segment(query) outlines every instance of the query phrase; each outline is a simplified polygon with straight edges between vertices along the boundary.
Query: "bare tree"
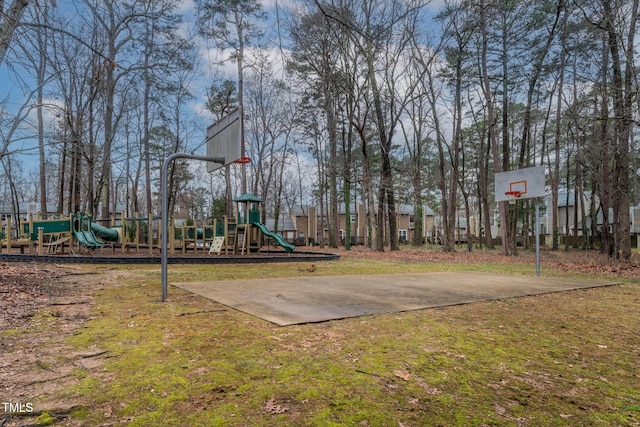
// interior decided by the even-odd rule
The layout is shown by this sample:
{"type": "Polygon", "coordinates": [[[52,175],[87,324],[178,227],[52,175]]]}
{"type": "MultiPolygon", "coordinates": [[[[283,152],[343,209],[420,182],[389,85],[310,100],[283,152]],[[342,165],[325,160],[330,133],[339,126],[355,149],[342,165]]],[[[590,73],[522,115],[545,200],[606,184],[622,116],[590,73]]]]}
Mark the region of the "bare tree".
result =
{"type": "MultiPolygon", "coordinates": [[[[487,118],[489,129],[489,137],[493,159],[494,169],[496,173],[504,171],[504,152],[502,156],[499,149],[496,128],[496,117],[494,108],[495,100],[488,69],[488,45],[489,41],[488,26],[490,17],[488,11],[488,6],[484,0],[480,0],[476,10],[478,13],[477,17],[480,30],[480,61],[481,85],[487,109],[487,118]]],[[[509,241],[509,229],[508,202],[500,202],[499,206],[500,214],[500,225],[502,244],[502,251],[505,256],[510,254],[509,241]]]]}
{"type": "MultiPolygon", "coordinates": [[[[318,11],[311,8],[300,15],[295,21],[291,23],[289,31],[294,44],[295,50],[289,63],[289,67],[306,80],[310,88],[309,95],[315,98],[312,102],[318,104],[323,110],[326,129],[326,140],[328,144],[328,162],[321,168],[327,172],[325,177],[328,189],[328,216],[329,246],[338,247],[339,228],[338,215],[337,182],[338,170],[337,166],[338,126],[339,75],[337,64],[339,57],[339,36],[340,32],[334,22],[318,11]]],[[[324,217],[324,206],[321,205],[321,217],[324,217]]],[[[325,192],[325,188],[321,186],[321,193],[325,192]]]]}
{"type": "Polygon", "coordinates": [[[4,62],[5,56],[13,37],[15,31],[22,19],[26,9],[33,0],[13,0],[7,9],[5,9],[5,1],[0,1],[0,65],[4,62]]]}
{"type": "MultiPolygon", "coordinates": [[[[262,20],[266,16],[260,2],[256,0],[199,0],[197,23],[203,36],[212,38],[219,50],[231,52],[228,59],[236,62],[237,66],[238,88],[238,103],[244,112],[244,83],[245,49],[261,37],[262,31],[253,20],[262,20]]],[[[241,155],[245,156],[244,117],[241,117],[241,155]]],[[[242,193],[247,192],[246,170],[243,165],[242,172],[242,193]]]]}
{"type": "Polygon", "coordinates": [[[393,135],[404,110],[403,106],[408,101],[412,88],[400,87],[399,83],[406,71],[401,58],[410,46],[411,39],[418,34],[418,17],[424,1],[374,1],[363,4],[356,2],[332,2],[330,8],[316,2],[324,14],[345,28],[354,46],[362,52],[373,108],[373,116],[379,142],[381,159],[380,176],[380,184],[378,192],[377,227],[378,236],[376,250],[384,251],[385,240],[383,235],[385,228],[385,220],[388,220],[389,232],[389,243],[391,250],[399,250],[394,184],[391,164],[393,135]]]}
{"type": "Polygon", "coordinates": [[[629,168],[630,164],[629,140],[631,133],[630,129],[633,122],[631,109],[636,90],[633,83],[636,79],[634,60],[634,53],[636,26],[638,16],[639,0],[632,0],[628,6],[609,0],[602,0],[602,26],[607,35],[607,40],[612,62],[612,94],[615,119],[613,133],[614,143],[616,147],[614,159],[615,165],[613,176],[616,184],[613,189],[613,212],[615,221],[614,234],[615,252],[614,256],[627,261],[631,255],[629,200],[630,192],[629,168]]]}

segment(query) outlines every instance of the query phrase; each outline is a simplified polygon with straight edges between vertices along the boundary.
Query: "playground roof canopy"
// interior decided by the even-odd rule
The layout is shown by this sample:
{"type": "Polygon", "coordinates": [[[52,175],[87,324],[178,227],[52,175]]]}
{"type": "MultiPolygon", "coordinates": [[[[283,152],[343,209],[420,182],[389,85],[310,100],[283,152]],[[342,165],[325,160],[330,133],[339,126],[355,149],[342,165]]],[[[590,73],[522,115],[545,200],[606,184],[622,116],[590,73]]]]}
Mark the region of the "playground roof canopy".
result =
{"type": "Polygon", "coordinates": [[[232,200],[234,202],[255,202],[262,203],[262,199],[254,195],[249,193],[246,193],[232,200]]]}

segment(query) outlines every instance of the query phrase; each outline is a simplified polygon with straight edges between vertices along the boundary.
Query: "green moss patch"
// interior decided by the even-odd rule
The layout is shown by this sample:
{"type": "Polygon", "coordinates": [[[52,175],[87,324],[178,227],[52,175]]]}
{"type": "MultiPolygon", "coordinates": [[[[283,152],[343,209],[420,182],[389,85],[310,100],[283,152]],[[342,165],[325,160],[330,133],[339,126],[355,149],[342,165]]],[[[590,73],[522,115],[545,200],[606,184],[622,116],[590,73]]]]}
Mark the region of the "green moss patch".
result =
{"type": "MultiPolygon", "coordinates": [[[[313,324],[280,327],[171,286],[169,302],[160,303],[159,268],[117,268],[117,279],[96,292],[91,321],[69,340],[78,352],[98,348],[108,355],[99,371],[77,370],[79,383],[74,391],[80,393],[90,410],[74,414],[84,425],[173,426],[219,425],[224,426],[331,426],[556,425],[632,425],[640,422],[640,394],[638,377],[640,286],[632,284],[394,314],[387,314],[313,324]]],[[[513,274],[533,274],[530,264],[440,263],[352,258],[318,264],[314,274],[366,274],[458,270],[513,274]]],[[[269,265],[201,266],[170,266],[170,281],[229,280],[254,277],[304,276],[309,273],[302,262],[269,265]]]]}

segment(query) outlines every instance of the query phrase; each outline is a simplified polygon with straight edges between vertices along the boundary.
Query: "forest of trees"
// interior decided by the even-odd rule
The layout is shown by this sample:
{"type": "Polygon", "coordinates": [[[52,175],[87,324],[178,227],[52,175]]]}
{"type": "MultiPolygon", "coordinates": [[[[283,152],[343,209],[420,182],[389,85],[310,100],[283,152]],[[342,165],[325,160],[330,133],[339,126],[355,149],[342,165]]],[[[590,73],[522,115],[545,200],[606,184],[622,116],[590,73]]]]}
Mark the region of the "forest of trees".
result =
{"type": "MultiPolygon", "coordinates": [[[[366,205],[368,212],[369,245],[377,250],[397,249],[396,211],[400,203],[415,206],[415,226],[420,227],[425,204],[442,216],[443,250],[454,251],[456,218],[481,218],[484,245],[492,247],[491,223],[494,207],[493,182],[495,173],[544,164],[553,220],[553,248],[558,248],[558,199],[561,192],[590,197],[579,213],[585,244],[624,259],[631,255],[629,207],[638,203],[638,147],[634,137],[640,105],[635,65],[638,0],[456,0],[292,0],[264,5],[257,0],[0,0],[0,204],[18,215],[22,201],[38,202],[41,212],[73,213],[81,210],[103,218],[125,205],[126,214],[159,214],[158,173],[163,160],[174,152],[203,152],[205,127],[238,105],[244,111],[242,148],[252,163],[228,166],[210,175],[194,162],[176,161],[169,172],[169,214],[203,219],[238,195],[249,191],[264,199],[266,215],[277,218],[313,204],[328,221],[330,247],[339,245],[338,206],[366,205]]],[[[514,253],[517,234],[530,231],[533,213],[530,201],[522,200],[511,210],[507,201],[498,204],[503,254],[514,253]]]]}

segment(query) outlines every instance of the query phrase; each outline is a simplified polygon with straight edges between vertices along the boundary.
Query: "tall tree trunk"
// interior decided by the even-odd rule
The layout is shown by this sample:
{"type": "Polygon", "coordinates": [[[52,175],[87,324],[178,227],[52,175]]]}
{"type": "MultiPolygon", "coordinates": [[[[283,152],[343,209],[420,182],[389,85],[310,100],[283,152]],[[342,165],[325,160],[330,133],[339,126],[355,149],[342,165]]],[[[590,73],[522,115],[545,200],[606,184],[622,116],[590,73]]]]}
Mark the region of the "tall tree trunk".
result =
{"type": "Polygon", "coordinates": [[[316,240],[316,244],[319,244],[320,248],[324,248],[325,244],[324,231],[326,219],[325,198],[325,182],[326,176],[324,168],[325,160],[322,155],[322,151],[320,145],[320,133],[316,126],[314,132],[315,150],[318,156],[317,160],[318,194],[317,202],[319,205],[319,215],[317,215],[317,235],[312,237],[316,240]]]}
{"type": "Polygon", "coordinates": [[[419,139],[416,143],[416,149],[412,169],[412,176],[414,207],[414,232],[412,242],[412,246],[416,247],[424,245],[424,229],[423,225],[424,211],[424,205],[422,193],[423,189],[422,176],[422,141],[419,139]]]}
{"type": "Polygon", "coordinates": [[[560,170],[560,162],[561,116],[561,108],[562,102],[561,89],[563,85],[564,72],[561,68],[559,87],[557,98],[556,117],[556,125],[554,135],[554,159],[552,166],[551,188],[552,194],[552,224],[553,228],[552,245],[553,250],[559,250],[559,214],[558,210],[559,206],[559,192],[560,170]]]}
{"type": "Polygon", "coordinates": [[[437,97],[434,85],[432,72],[427,74],[428,82],[428,87],[427,94],[431,108],[434,131],[438,153],[438,187],[440,191],[441,201],[440,213],[442,219],[442,223],[439,228],[436,226],[434,238],[440,238],[444,251],[451,251],[453,248],[453,243],[450,239],[447,230],[454,225],[449,223],[449,216],[447,182],[447,161],[445,155],[445,143],[441,128],[437,105],[437,97]]]}
{"type": "MultiPolygon", "coordinates": [[[[335,108],[334,96],[331,83],[328,79],[329,74],[325,74],[327,77],[324,83],[324,107],[326,114],[329,148],[328,171],[329,197],[329,219],[328,223],[329,233],[329,246],[333,248],[338,248],[339,238],[338,202],[337,191],[337,176],[338,172],[337,163],[337,120],[335,108]]],[[[322,62],[328,66],[328,59],[322,62]]],[[[329,73],[331,71],[325,70],[329,73]]]]}
{"type": "Polygon", "coordinates": [[[343,179],[344,187],[343,192],[345,204],[345,250],[351,250],[351,180],[352,158],[351,154],[352,146],[352,131],[350,126],[348,133],[343,126],[342,136],[343,158],[343,179]]]}
{"type": "MultiPolygon", "coordinates": [[[[15,183],[15,177],[17,176],[14,172],[12,166],[12,157],[8,155],[1,158],[2,162],[1,163],[5,171],[5,174],[7,178],[10,190],[11,207],[11,211],[13,215],[15,225],[16,233],[13,237],[17,237],[18,232],[21,228],[21,220],[20,203],[21,201],[18,194],[18,190],[15,183]]],[[[11,230],[7,230],[8,233],[11,233],[11,230]]]]}
{"type": "Polygon", "coordinates": [[[152,196],[151,168],[150,149],[150,132],[151,128],[150,115],[150,106],[151,102],[150,95],[152,83],[151,81],[149,64],[151,53],[151,47],[153,44],[154,32],[150,30],[149,23],[146,23],[145,39],[144,60],[143,66],[144,66],[143,76],[144,80],[143,99],[143,132],[142,141],[143,147],[145,190],[147,212],[152,212],[153,201],[152,196]]]}
{"type": "Polygon", "coordinates": [[[73,146],[75,143],[74,137],[75,133],[75,120],[70,110],[71,106],[68,106],[64,113],[65,117],[63,119],[65,126],[69,128],[70,131],[68,139],[65,131],[65,133],[61,146],[59,169],[59,173],[58,175],[59,179],[57,187],[58,198],[56,212],[60,214],[64,212],[65,188],[65,184],[67,181],[67,154],[69,150],[69,145],[73,146]]]}
{"type": "Polygon", "coordinates": [[[615,184],[612,201],[614,213],[614,235],[615,257],[627,260],[631,256],[630,245],[630,229],[629,196],[630,187],[629,174],[629,146],[630,126],[632,122],[631,111],[631,101],[633,97],[631,91],[634,78],[633,63],[634,37],[638,8],[638,0],[633,1],[633,9],[629,18],[629,32],[627,43],[633,43],[625,48],[622,44],[614,23],[615,15],[618,11],[612,9],[610,4],[618,4],[609,0],[604,0],[604,23],[607,34],[607,41],[611,56],[612,76],[612,92],[614,113],[615,117],[613,143],[616,148],[614,156],[615,167],[613,174],[615,184]],[[621,51],[625,53],[624,49],[627,49],[625,57],[626,64],[623,77],[621,51]]]}
{"type": "Polygon", "coordinates": [[[367,228],[365,238],[365,245],[372,249],[377,248],[377,241],[379,234],[376,229],[378,223],[376,216],[377,211],[373,209],[375,205],[373,183],[371,171],[371,161],[367,144],[366,129],[364,126],[357,129],[359,137],[361,141],[362,163],[363,171],[362,184],[364,193],[363,198],[365,202],[365,211],[367,224],[367,228]]]}
{"type": "Polygon", "coordinates": [[[385,217],[388,216],[389,228],[389,242],[391,250],[398,250],[398,238],[395,202],[391,164],[391,141],[387,132],[386,121],[382,106],[382,101],[374,66],[374,53],[373,42],[369,35],[366,40],[367,46],[367,78],[370,83],[374,107],[374,110],[381,152],[380,185],[378,193],[377,223],[378,233],[376,251],[384,251],[384,243],[385,217]]]}
{"type": "Polygon", "coordinates": [[[115,56],[116,52],[114,39],[110,38],[108,52],[108,59],[104,61],[105,75],[105,96],[104,131],[104,136],[102,160],[102,172],[100,178],[100,191],[101,195],[102,209],[100,214],[101,218],[109,218],[110,212],[110,193],[112,174],[111,156],[112,146],[115,136],[114,114],[115,104],[115,93],[116,79],[114,74],[116,66],[115,63],[115,56]]]}
{"type": "Polygon", "coordinates": [[[614,245],[609,228],[610,224],[610,219],[609,212],[611,205],[611,173],[610,169],[611,155],[613,148],[613,144],[609,129],[609,95],[607,79],[609,64],[609,58],[606,46],[606,41],[603,37],[602,44],[601,89],[601,105],[595,107],[600,110],[600,119],[599,123],[600,129],[599,136],[599,140],[594,141],[596,149],[600,152],[598,157],[603,161],[596,163],[597,172],[597,180],[599,184],[600,206],[603,218],[601,233],[601,252],[613,255],[614,251],[614,245]]]}
{"type": "Polygon", "coordinates": [[[26,8],[31,2],[31,0],[14,0],[6,12],[2,11],[2,18],[0,21],[0,66],[4,62],[4,58],[13,37],[14,32],[19,25],[26,8]]]}
{"type": "MultiPolygon", "coordinates": [[[[45,217],[48,213],[47,208],[47,179],[45,151],[44,130],[43,105],[44,96],[43,91],[44,87],[47,59],[47,39],[41,30],[37,34],[39,52],[37,74],[37,83],[38,87],[37,94],[37,115],[38,137],[40,198],[40,211],[45,217]]],[[[38,18],[45,21],[48,14],[48,5],[43,5],[41,10],[42,14],[38,10],[38,18]]]]}
{"type": "Polygon", "coordinates": [[[556,118],[554,134],[554,159],[551,179],[552,201],[552,222],[553,226],[552,249],[559,250],[559,221],[558,214],[559,201],[560,161],[561,155],[560,151],[562,135],[562,124],[563,120],[562,113],[563,98],[565,69],[566,63],[566,32],[564,28],[560,36],[561,42],[561,47],[558,68],[559,66],[559,73],[556,91],[556,118]]]}
{"type": "MultiPolygon", "coordinates": [[[[508,57],[508,27],[503,20],[501,29],[502,31],[501,39],[502,45],[501,59],[502,67],[502,106],[501,112],[502,132],[502,171],[507,171],[511,169],[510,161],[511,157],[510,150],[511,152],[509,133],[509,101],[508,92],[509,88],[508,81],[509,76],[508,57]]],[[[509,219],[508,230],[509,237],[508,242],[511,255],[517,255],[516,233],[519,202],[516,200],[511,211],[511,216],[507,215],[509,219]]]]}
{"type": "Polygon", "coordinates": [[[463,57],[462,46],[456,55],[455,76],[454,107],[454,128],[452,138],[452,144],[449,152],[451,167],[449,174],[448,196],[447,209],[446,214],[447,218],[446,225],[444,232],[447,236],[443,247],[444,251],[454,251],[457,239],[456,232],[457,228],[458,204],[458,186],[460,170],[460,160],[462,145],[462,60],[463,57]]]}
{"type": "MultiPolygon", "coordinates": [[[[494,169],[496,173],[505,171],[503,165],[504,160],[500,155],[496,133],[496,129],[493,94],[489,77],[487,64],[488,46],[487,21],[486,10],[487,7],[484,0],[481,0],[479,9],[480,15],[480,25],[482,41],[480,56],[481,54],[481,85],[487,108],[487,118],[489,129],[489,137],[491,144],[494,169]]],[[[502,239],[502,251],[503,255],[510,255],[509,244],[509,205],[507,201],[499,203],[501,239],[502,239]]]]}
{"type": "Polygon", "coordinates": [[[491,228],[491,214],[488,194],[489,182],[489,164],[491,143],[487,139],[489,135],[483,132],[481,136],[482,141],[481,150],[481,155],[479,179],[479,188],[483,226],[485,234],[484,236],[485,246],[490,249],[494,249],[493,238],[491,228]]]}
{"type": "Polygon", "coordinates": [[[69,213],[75,213],[81,211],[81,201],[82,197],[81,190],[83,178],[82,173],[82,154],[83,117],[82,111],[77,111],[74,118],[73,127],[71,131],[71,143],[72,157],[71,161],[72,167],[71,173],[70,192],[71,193],[70,202],[69,213]]]}
{"type": "MultiPolygon", "coordinates": [[[[96,97],[92,97],[89,101],[88,112],[88,126],[87,133],[88,137],[87,158],[87,208],[89,215],[95,215],[97,212],[100,196],[100,191],[95,181],[96,170],[95,172],[97,151],[96,142],[97,128],[96,123],[94,103],[96,97]]],[[[93,93],[97,93],[97,82],[92,78],[91,87],[93,93]]]]}

